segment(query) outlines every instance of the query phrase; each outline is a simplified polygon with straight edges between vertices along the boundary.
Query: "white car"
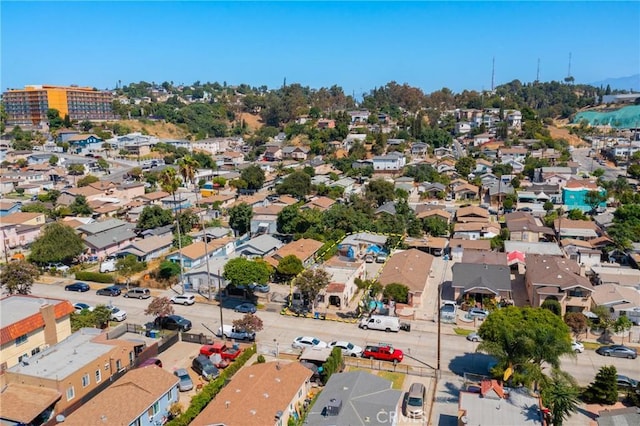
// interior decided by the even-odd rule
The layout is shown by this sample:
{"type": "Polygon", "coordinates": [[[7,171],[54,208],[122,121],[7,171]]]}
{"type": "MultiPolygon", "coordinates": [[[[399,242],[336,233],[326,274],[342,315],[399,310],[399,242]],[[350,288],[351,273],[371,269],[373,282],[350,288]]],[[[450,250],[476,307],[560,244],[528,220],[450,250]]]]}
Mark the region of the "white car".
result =
{"type": "Polygon", "coordinates": [[[126,311],[120,309],[114,306],[109,307],[110,311],[111,309],[111,314],[110,319],[114,321],[122,322],[122,321],[126,320],[127,316],[126,311]]]}
{"type": "Polygon", "coordinates": [[[478,334],[477,332],[472,332],[466,336],[466,339],[473,342],[481,342],[482,340],[482,339],[478,334]]]}
{"type": "Polygon", "coordinates": [[[576,353],[580,353],[584,352],[584,345],[580,342],[576,341],[572,341],[571,343],[571,347],[574,352],[576,353]]]}
{"type": "Polygon", "coordinates": [[[69,271],[70,267],[61,263],[50,263],[47,265],[47,269],[50,270],[55,269],[56,271],[67,272],[69,271]]]}
{"type": "Polygon", "coordinates": [[[302,349],[310,347],[324,348],[328,347],[327,343],[319,339],[313,337],[305,336],[300,336],[295,338],[292,344],[292,348],[302,349]]]}
{"type": "Polygon", "coordinates": [[[174,304],[191,305],[195,304],[195,296],[192,294],[183,294],[179,295],[176,295],[172,297],[171,296],[170,302],[174,304]]]}
{"type": "Polygon", "coordinates": [[[334,341],[329,343],[328,347],[332,348],[336,347],[340,348],[344,356],[360,357],[363,352],[363,348],[346,341],[334,341]]]}
{"type": "Polygon", "coordinates": [[[84,310],[91,312],[94,310],[94,307],[85,303],[76,303],[73,305],[75,309],[76,314],[77,313],[79,313],[83,311],[84,310]]]}

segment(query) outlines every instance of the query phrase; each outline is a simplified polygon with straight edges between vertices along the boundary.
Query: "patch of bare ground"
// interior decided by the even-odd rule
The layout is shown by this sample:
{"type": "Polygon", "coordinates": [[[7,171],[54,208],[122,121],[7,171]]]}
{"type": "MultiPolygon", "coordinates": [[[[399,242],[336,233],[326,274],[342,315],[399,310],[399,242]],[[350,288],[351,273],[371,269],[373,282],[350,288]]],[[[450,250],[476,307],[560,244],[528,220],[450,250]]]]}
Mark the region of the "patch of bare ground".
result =
{"type": "MultiPolygon", "coordinates": [[[[553,139],[563,139],[567,141],[570,145],[575,147],[588,146],[587,143],[580,138],[574,135],[569,133],[569,131],[565,128],[557,127],[552,125],[548,125],[547,128],[549,130],[550,134],[553,139]]],[[[556,122],[558,125],[564,124],[556,122]]]]}

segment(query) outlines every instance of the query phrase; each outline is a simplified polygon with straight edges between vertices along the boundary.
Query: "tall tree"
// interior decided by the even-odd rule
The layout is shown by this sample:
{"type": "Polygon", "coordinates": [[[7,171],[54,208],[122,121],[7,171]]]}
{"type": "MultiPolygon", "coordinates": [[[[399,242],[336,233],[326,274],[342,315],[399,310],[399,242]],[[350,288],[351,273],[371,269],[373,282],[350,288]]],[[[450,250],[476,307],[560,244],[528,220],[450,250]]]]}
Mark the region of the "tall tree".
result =
{"type": "Polygon", "coordinates": [[[276,269],[277,273],[289,279],[301,273],[304,269],[302,262],[297,256],[293,255],[287,255],[279,261],[278,265],[276,269]]]}
{"type": "Polygon", "coordinates": [[[281,184],[277,186],[276,190],[278,194],[287,194],[297,198],[302,199],[311,192],[311,177],[306,173],[299,170],[288,175],[281,184]]]}
{"type": "Polygon", "coordinates": [[[617,372],[616,366],[605,366],[601,367],[594,380],[583,393],[583,397],[587,402],[611,405],[616,403],[618,399],[617,372]]]}
{"type": "Polygon", "coordinates": [[[562,426],[563,422],[571,413],[576,412],[578,408],[580,391],[571,377],[557,370],[553,370],[550,380],[547,381],[542,389],[542,398],[544,403],[550,410],[552,418],[552,422],[554,426],[562,426]]]}
{"type": "Polygon", "coordinates": [[[251,219],[253,215],[253,210],[249,204],[245,203],[241,203],[235,206],[234,206],[229,209],[229,226],[239,235],[243,235],[250,231],[251,219]]]}
{"type": "Polygon", "coordinates": [[[195,174],[199,165],[198,161],[189,155],[187,155],[178,160],[179,172],[183,179],[185,184],[192,183],[195,178],[195,174]]]}
{"type": "Polygon", "coordinates": [[[224,277],[236,286],[247,286],[253,283],[264,284],[268,282],[271,274],[271,269],[269,264],[261,260],[254,261],[243,258],[235,258],[228,261],[224,267],[224,277]]]}
{"type": "Polygon", "coordinates": [[[166,297],[158,297],[151,300],[151,301],[143,313],[146,315],[157,317],[163,317],[168,316],[174,314],[174,309],[172,304],[169,298],[165,296],[166,297]]]}
{"type": "Polygon", "coordinates": [[[257,315],[247,313],[242,318],[234,320],[232,324],[238,330],[243,330],[250,333],[255,332],[261,331],[263,328],[263,322],[257,315]]]}
{"type": "Polygon", "coordinates": [[[92,208],[89,205],[84,195],[77,195],[74,200],[69,206],[70,209],[73,215],[86,216],[92,214],[93,212],[92,208]]]}
{"type": "Polygon", "coordinates": [[[265,174],[263,170],[257,165],[252,165],[242,170],[240,178],[247,183],[247,189],[253,190],[257,190],[261,189],[264,184],[265,180],[265,174]]]}
{"type": "Polygon", "coordinates": [[[30,263],[22,260],[7,263],[3,265],[0,271],[0,285],[7,294],[20,294],[25,295],[30,294],[33,283],[40,275],[39,269],[30,263]]]}
{"type": "Polygon", "coordinates": [[[139,216],[136,228],[142,231],[156,228],[168,225],[174,221],[174,217],[170,210],[161,207],[157,205],[152,205],[148,206],[145,206],[139,216]]]}
{"type": "Polygon", "coordinates": [[[368,182],[366,189],[366,198],[372,202],[377,208],[386,202],[394,200],[395,197],[394,184],[383,179],[375,179],[368,182]]]}
{"type": "MultiPolygon", "coordinates": [[[[172,195],[175,203],[177,204],[176,193],[180,185],[180,180],[175,169],[171,167],[168,167],[161,172],[159,176],[160,187],[166,192],[172,195]]],[[[177,237],[180,260],[180,281],[183,286],[182,290],[184,294],[184,282],[182,274],[184,269],[182,253],[182,241],[179,223],[178,220],[177,209],[175,212],[175,217],[177,237]]]]}
{"type": "Polygon", "coordinates": [[[321,290],[325,288],[330,283],[330,277],[326,270],[319,268],[309,269],[305,271],[296,278],[295,284],[298,289],[311,303],[312,307],[315,307],[317,297],[321,290]]]}
{"type": "Polygon", "coordinates": [[[42,264],[57,262],[61,262],[68,263],[82,253],[85,247],[82,238],[76,233],[74,229],[61,223],[56,222],[45,226],[41,234],[33,243],[31,247],[30,259],[35,262],[42,264]]]}

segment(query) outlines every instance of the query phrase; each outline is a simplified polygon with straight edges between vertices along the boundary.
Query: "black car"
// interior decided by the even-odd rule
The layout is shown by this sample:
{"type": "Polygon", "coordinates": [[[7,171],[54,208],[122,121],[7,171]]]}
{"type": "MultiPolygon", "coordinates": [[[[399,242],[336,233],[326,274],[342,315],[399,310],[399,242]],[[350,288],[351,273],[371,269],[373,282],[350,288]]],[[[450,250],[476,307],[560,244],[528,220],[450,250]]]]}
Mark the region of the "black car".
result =
{"type": "Polygon", "coordinates": [[[121,294],[121,290],[119,287],[115,286],[110,286],[105,288],[97,290],[96,294],[98,295],[109,296],[118,296],[121,294]]]}
{"type": "Polygon", "coordinates": [[[154,320],[154,325],[163,329],[172,330],[177,330],[185,332],[190,330],[192,327],[192,322],[178,315],[168,315],[170,316],[158,317],[154,320]]]}
{"type": "Polygon", "coordinates": [[[88,284],[83,282],[75,282],[75,283],[65,286],[65,291],[67,291],[86,292],[90,290],[90,288],[88,284]]]}
{"type": "Polygon", "coordinates": [[[192,364],[192,369],[198,374],[208,381],[216,379],[220,375],[219,371],[207,356],[203,355],[199,355],[193,359],[192,364]]]}
{"type": "Polygon", "coordinates": [[[640,389],[638,386],[638,381],[623,375],[617,375],[617,382],[619,391],[634,391],[640,394],[640,389]]]}

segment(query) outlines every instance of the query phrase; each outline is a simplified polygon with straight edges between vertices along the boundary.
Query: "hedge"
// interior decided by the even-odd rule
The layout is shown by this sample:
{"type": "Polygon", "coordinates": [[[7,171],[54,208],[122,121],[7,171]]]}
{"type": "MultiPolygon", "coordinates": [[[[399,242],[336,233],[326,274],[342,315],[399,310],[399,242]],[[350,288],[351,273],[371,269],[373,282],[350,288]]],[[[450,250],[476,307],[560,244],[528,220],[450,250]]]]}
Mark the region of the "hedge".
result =
{"type": "Polygon", "coordinates": [[[75,274],[75,278],[78,280],[83,280],[101,283],[115,283],[115,278],[110,274],[108,274],[93,272],[82,271],[75,274]]]}
{"type": "Polygon", "coordinates": [[[220,391],[224,387],[227,382],[256,352],[256,346],[255,344],[248,348],[227,367],[222,372],[218,378],[210,382],[204,386],[200,393],[194,396],[189,407],[184,413],[168,422],[167,426],[188,426],[220,391]]]}

